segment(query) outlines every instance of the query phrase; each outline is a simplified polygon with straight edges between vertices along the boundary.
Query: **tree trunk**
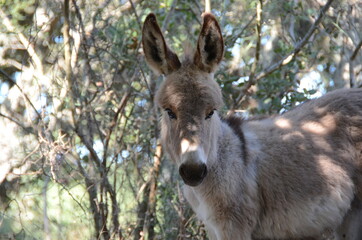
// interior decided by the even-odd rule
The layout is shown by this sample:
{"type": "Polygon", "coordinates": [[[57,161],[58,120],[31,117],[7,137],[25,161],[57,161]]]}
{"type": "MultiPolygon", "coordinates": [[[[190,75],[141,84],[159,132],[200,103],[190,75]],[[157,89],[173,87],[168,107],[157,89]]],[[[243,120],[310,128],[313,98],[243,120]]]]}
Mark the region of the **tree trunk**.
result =
{"type": "Polygon", "coordinates": [[[42,195],[43,195],[43,199],[44,203],[43,208],[43,215],[44,233],[44,239],[46,240],[50,240],[51,238],[49,226],[49,219],[47,213],[47,190],[49,181],[49,177],[47,175],[44,182],[43,192],[42,195]]]}
{"type": "Polygon", "coordinates": [[[147,208],[148,210],[148,198],[150,190],[149,189],[149,183],[146,183],[146,186],[144,190],[143,196],[141,202],[139,202],[137,209],[137,224],[134,231],[134,240],[138,240],[143,239],[144,236],[143,229],[145,223],[147,208]]]}
{"type": "Polygon", "coordinates": [[[154,239],[155,235],[154,229],[156,222],[156,204],[157,188],[157,184],[159,175],[162,153],[162,147],[159,141],[158,141],[155,154],[154,157],[154,163],[150,173],[151,180],[150,181],[150,187],[148,201],[148,208],[147,210],[146,217],[144,225],[144,232],[145,240],[150,240],[154,239]]]}

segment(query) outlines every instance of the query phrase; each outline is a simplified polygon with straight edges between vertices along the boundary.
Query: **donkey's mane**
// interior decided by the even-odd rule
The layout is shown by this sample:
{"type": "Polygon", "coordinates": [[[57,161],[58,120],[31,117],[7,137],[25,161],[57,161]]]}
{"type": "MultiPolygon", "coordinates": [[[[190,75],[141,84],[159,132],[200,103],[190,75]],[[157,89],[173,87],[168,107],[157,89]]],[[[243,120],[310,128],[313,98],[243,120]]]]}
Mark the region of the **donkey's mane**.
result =
{"type": "Polygon", "coordinates": [[[188,41],[186,41],[182,43],[184,53],[182,61],[182,65],[188,65],[193,64],[193,60],[195,51],[195,47],[188,41]]]}
{"type": "Polygon", "coordinates": [[[246,147],[246,142],[244,134],[242,130],[242,126],[245,121],[247,121],[245,118],[237,116],[235,114],[231,114],[227,116],[223,118],[222,117],[222,121],[226,123],[233,131],[238,137],[240,140],[242,147],[242,156],[245,162],[246,164],[248,160],[248,153],[246,147]]]}

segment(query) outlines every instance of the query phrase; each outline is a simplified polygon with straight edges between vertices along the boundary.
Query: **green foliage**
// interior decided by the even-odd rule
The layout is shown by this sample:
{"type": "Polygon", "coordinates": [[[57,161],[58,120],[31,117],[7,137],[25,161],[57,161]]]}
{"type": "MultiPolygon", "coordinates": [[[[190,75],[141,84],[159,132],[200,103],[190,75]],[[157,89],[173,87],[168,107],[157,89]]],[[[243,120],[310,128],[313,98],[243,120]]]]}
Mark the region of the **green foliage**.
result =
{"type": "Polygon", "coordinates": [[[0,5],[2,9],[6,11],[10,16],[11,14],[11,21],[16,25],[20,26],[24,28],[32,26],[29,24],[32,20],[33,14],[35,13],[37,2],[37,0],[26,0],[28,1],[20,0],[0,0],[0,5]]]}
{"type": "MultiPolygon", "coordinates": [[[[143,57],[141,38],[142,20],[151,12],[155,12],[169,46],[182,58],[184,42],[195,44],[200,30],[201,17],[204,7],[203,2],[185,0],[141,1],[111,1],[69,1],[70,45],[64,42],[64,2],[45,1],[0,0],[1,10],[13,26],[0,25],[0,59],[1,91],[0,122],[2,129],[0,139],[7,139],[0,162],[0,169],[7,169],[4,179],[0,178],[0,234],[18,239],[109,239],[137,239],[148,230],[152,239],[207,239],[203,225],[198,221],[182,195],[182,184],[173,164],[167,156],[162,157],[160,167],[156,163],[160,160],[155,153],[160,133],[158,122],[160,114],[154,102],[155,92],[162,80],[147,67],[143,57]],[[66,58],[66,47],[70,47],[71,59],[66,58]],[[155,204],[153,207],[151,189],[155,190],[155,204]],[[154,209],[154,219],[147,219],[154,209]],[[26,47],[21,34],[29,41],[26,47]],[[71,70],[66,67],[70,62],[71,70]]],[[[225,103],[222,111],[243,110],[248,115],[281,113],[334,87],[341,87],[350,80],[344,78],[348,59],[357,39],[343,40],[348,36],[359,36],[357,31],[347,23],[360,21],[362,17],[347,15],[348,4],[336,4],[324,19],[316,32],[292,61],[248,85],[250,77],[255,77],[291,53],[312,24],[319,7],[310,2],[296,1],[264,1],[260,52],[256,51],[257,39],[255,14],[258,1],[254,0],[230,1],[212,1],[212,11],[218,19],[222,29],[226,46],[224,60],[214,77],[222,89],[225,103]],[[256,56],[260,57],[252,74],[256,56]]],[[[360,60],[360,55],[356,61],[356,70],[360,60]]],[[[361,84],[361,79],[356,75],[357,83],[361,84]]]]}
{"type": "Polygon", "coordinates": [[[3,219],[2,228],[0,228],[0,234],[13,234],[17,236],[17,239],[42,239],[44,236],[43,230],[44,206],[44,199],[45,193],[47,198],[47,216],[51,224],[55,227],[51,237],[53,239],[68,239],[74,237],[84,238],[86,239],[90,237],[89,226],[90,228],[90,214],[86,206],[88,201],[83,185],[76,184],[66,189],[60,185],[52,183],[48,180],[31,177],[23,177],[20,183],[22,191],[17,194],[14,198],[7,206],[8,210],[3,219]],[[46,187],[46,194],[45,191],[44,187],[46,187]]]}

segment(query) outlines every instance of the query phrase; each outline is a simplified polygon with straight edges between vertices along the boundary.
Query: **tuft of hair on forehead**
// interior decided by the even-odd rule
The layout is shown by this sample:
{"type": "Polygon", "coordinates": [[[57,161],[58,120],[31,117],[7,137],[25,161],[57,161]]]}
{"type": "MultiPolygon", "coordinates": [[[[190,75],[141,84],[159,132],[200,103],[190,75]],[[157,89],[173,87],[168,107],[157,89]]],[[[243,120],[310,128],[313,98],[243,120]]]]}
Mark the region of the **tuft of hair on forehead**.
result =
{"type": "Polygon", "coordinates": [[[187,40],[182,43],[182,46],[184,53],[183,57],[182,62],[188,62],[186,63],[193,62],[194,52],[195,54],[195,48],[191,42],[187,40]]]}

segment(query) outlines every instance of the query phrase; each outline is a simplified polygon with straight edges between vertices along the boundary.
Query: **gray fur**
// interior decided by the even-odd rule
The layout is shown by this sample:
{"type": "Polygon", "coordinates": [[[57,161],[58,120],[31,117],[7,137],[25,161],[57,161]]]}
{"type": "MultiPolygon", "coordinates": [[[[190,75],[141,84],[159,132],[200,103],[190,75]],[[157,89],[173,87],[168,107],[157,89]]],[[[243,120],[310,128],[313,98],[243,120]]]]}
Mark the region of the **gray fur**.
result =
{"type": "Polygon", "coordinates": [[[213,74],[223,54],[223,44],[219,26],[215,18],[210,14],[205,14],[203,25],[194,56],[186,56],[184,61],[180,64],[176,56],[168,57],[165,53],[170,52],[160,31],[154,16],[146,19],[143,31],[144,45],[145,52],[156,55],[145,58],[155,71],[167,73],[166,78],[157,93],[156,100],[161,108],[166,109],[161,120],[161,137],[165,149],[178,166],[184,166],[183,171],[191,171],[198,176],[181,175],[186,183],[193,183],[183,188],[185,196],[196,213],[206,226],[210,239],[221,240],[278,239],[362,239],[361,227],[362,209],[361,204],[362,192],[362,89],[336,90],[318,99],[309,101],[282,115],[257,120],[241,121],[222,121],[215,110],[222,106],[222,97],[220,88],[213,79],[213,74]],[[207,166],[207,174],[202,170],[207,166]],[[203,34],[210,34],[206,38],[203,34]],[[206,51],[212,49],[211,53],[206,51]]]}

